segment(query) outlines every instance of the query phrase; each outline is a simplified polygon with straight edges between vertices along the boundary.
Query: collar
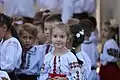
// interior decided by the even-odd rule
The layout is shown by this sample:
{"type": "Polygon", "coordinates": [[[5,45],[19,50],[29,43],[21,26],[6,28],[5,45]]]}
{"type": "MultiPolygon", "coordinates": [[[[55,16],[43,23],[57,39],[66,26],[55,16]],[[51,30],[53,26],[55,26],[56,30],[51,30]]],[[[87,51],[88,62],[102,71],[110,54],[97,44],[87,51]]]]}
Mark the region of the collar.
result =
{"type": "Polygon", "coordinates": [[[92,42],[93,41],[88,41],[86,40],[82,43],[85,44],[91,44],[92,42]]]}

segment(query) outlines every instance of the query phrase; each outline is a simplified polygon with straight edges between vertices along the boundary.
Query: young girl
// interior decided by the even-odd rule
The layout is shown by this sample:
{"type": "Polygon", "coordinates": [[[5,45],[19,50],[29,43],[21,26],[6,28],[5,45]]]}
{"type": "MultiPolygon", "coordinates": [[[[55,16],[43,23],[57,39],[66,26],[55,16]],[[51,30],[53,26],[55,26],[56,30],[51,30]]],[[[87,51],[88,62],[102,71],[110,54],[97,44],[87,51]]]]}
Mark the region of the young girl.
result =
{"type": "Polygon", "coordinates": [[[3,36],[4,40],[4,41],[1,46],[0,51],[0,66],[1,70],[3,70],[7,72],[10,77],[11,80],[16,80],[15,77],[14,71],[15,69],[20,67],[21,62],[21,58],[22,50],[20,42],[17,40],[19,40],[17,34],[17,33],[12,25],[11,19],[7,16],[3,14],[0,14],[0,27],[1,35],[3,36]]]}
{"type": "Polygon", "coordinates": [[[37,76],[39,76],[41,66],[43,61],[44,55],[43,50],[42,52],[43,48],[42,46],[37,46],[33,45],[36,39],[37,35],[38,31],[37,33],[37,28],[33,25],[29,23],[25,23],[27,24],[22,25],[20,28],[19,34],[22,45],[23,50],[22,55],[22,62],[20,68],[21,69],[18,69],[16,73],[18,74],[18,78],[21,80],[37,80],[37,76]]]}
{"type": "Polygon", "coordinates": [[[46,55],[44,61],[44,63],[41,69],[41,73],[39,79],[37,80],[44,80],[48,79],[49,80],[53,79],[64,80],[83,80],[83,78],[81,72],[81,65],[79,65],[75,56],[75,55],[68,50],[65,45],[66,45],[67,39],[69,38],[70,34],[68,27],[68,26],[62,23],[58,23],[54,24],[51,32],[52,36],[52,42],[54,46],[55,49],[51,52],[46,55]]]}
{"type": "Polygon", "coordinates": [[[76,55],[78,62],[78,63],[83,65],[83,69],[84,69],[83,73],[86,79],[88,79],[88,77],[91,71],[91,61],[89,57],[85,51],[83,50],[81,50],[81,44],[83,43],[84,39],[85,32],[83,27],[79,24],[75,24],[71,26],[70,29],[72,34],[73,40],[72,47],[71,51],[75,54],[73,55],[76,55]],[[82,63],[80,62],[83,61],[82,63]]]}
{"type": "Polygon", "coordinates": [[[99,56],[97,48],[94,43],[90,40],[89,41],[90,34],[91,36],[92,27],[91,23],[88,21],[83,21],[85,20],[81,21],[80,23],[84,29],[84,40],[82,44],[81,45],[81,49],[85,51],[89,57],[91,61],[91,70],[92,70],[88,78],[90,80],[99,80],[99,77],[96,71],[97,67],[97,62],[99,58],[99,56]]]}
{"type": "Polygon", "coordinates": [[[108,22],[105,22],[105,25],[103,29],[103,36],[106,40],[103,47],[103,51],[100,58],[101,60],[102,66],[101,64],[100,73],[100,80],[116,80],[120,79],[120,75],[119,77],[120,73],[120,70],[118,66],[117,65],[118,59],[108,54],[107,50],[112,48],[118,50],[119,50],[119,48],[116,42],[113,38],[114,36],[117,32],[115,31],[117,31],[115,27],[113,26],[115,25],[111,26],[112,24],[111,25],[110,21],[106,21],[108,22]]]}
{"type": "Polygon", "coordinates": [[[8,75],[5,71],[0,71],[0,80],[10,80],[10,79],[8,75]]]}
{"type": "Polygon", "coordinates": [[[46,54],[51,51],[53,50],[53,46],[51,42],[51,29],[53,24],[57,22],[61,22],[61,18],[59,16],[55,15],[51,15],[49,16],[45,19],[43,32],[46,40],[44,46],[44,50],[45,52],[44,53],[46,54]]]}

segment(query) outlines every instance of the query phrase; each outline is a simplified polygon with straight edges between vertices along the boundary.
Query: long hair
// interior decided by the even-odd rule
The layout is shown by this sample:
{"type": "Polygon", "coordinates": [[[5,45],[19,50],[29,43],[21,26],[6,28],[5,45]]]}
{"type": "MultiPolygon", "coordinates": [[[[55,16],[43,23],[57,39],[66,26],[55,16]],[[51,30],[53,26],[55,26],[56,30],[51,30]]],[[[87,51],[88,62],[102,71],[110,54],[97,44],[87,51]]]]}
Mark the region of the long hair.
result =
{"type": "Polygon", "coordinates": [[[20,40],[18,36],[18,34],[15,28],[13,27],[12,22],[12,18],[8,17],[10,16],[5,15],[2,13],[0,13],[0,25],[6,25],[7,27],[7,31],[9,31],[10,30],[13,37],[15,37],[20,43],[20,40]]]}

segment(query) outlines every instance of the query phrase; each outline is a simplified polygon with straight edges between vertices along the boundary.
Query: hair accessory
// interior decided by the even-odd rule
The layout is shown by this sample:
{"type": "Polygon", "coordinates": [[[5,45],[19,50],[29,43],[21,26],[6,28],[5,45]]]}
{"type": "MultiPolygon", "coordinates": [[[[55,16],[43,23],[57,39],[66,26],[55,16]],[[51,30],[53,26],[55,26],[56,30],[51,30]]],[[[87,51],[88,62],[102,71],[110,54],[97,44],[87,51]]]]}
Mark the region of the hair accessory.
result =
{"type": "Polygon", "coordinates": [[[77,39],[78,37],[79,39],[81,35],[84,35],[84,30],[80,31],[76,34],[77,39]]]}

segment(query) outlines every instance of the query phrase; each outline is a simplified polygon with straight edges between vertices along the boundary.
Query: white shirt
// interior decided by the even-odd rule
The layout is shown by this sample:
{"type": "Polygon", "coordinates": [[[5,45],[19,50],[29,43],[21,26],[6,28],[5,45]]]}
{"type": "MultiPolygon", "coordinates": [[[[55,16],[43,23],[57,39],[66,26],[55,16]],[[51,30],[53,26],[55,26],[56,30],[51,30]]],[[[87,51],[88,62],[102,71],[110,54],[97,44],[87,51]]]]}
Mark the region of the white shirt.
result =
{"type": "Polygon", "coordinates": [[[88,76],[90,75],[91,71],[91,61],[89,57],[85,51],[81,50],[80,52],[76,53],[76,55],[78,58],[79,59],[82,61],[83,61],[84,65],[83,63],[83,67],[85,70],[85,76],[88,80],[88,76]]]}
{"type": "Polygon", "coordinates": [[[39,75],[40,73],[40,69],[43,63],[44,57],[45,55],[43,51],[44,49],[43,50],[43,45],[37,46],[38,45],[34,46],[28,51],[27,52],[26,54],[25,52],[26,56],[26,60],[25,58],[26,61],[24,65],[23,64],[23,69],[22,67],[16,71],[18,75],[19,74],[33,75],[39,75]]]}
{"type": "Polygon", "coordinates": [[[98,38],[98,34],[97,33],[93,31],[91,34],[90,38],[88,39],[91,41],[97,46],[98,42],[99,42],[98,38]]]}
{"type": "Polygon", "coordinates": [[[56,74],[62,74],[66,75],[69,80],[77,80],[75,79],[79,78],[79,80],[84,80],[81,68],[79,67],[80,65],[78,63],[76,58],[74,54],[70,52],[68,52],[61,56],[54,56],[52,53],[53,52],[51,52],[47,54],[44,59],[44,63],[41,69],[41,73],[39,79],[37,80],[46,80],[48,78],[48,74],[51,73],[53,73],[53,69],[55,69],[56,74]],[[56,64],[54,64],[54,63],[55,57],[56,57],[56,62],[55,60],[56,64]],[[77,73],[75,72],[80,72],[78,73],[79,77],[77,77],[77,73]],[[56,68],[53,67],[56,66],[56,68]]]}
{"type": "Polygon", "coordinates": [[[84,0],[84,11],[90,13],[94,12],[96,9],[96,0],[84,0]]]}
{"type": "Polygon", "coordinates": [[[15,68],[19,68],[19,67],[21,63],[21,58],[22,50],[21,46],[19,42],[16,38],[12,37],[4,41],[1,47],[0,52],[0,66],[2,70],[5,70],[9,72],[13,71],[15,68]]]}
{"type": "Polygon", "coordinates": [[[109,62],[116,62],[118,60],[114,57],[109,55],[108,56],[107,49],[113,48],[114,49],[118,49],[119,51],[119,48],[115,40],[114,39],[110,39],[106,41],[103,48],[103,52],[100,57],[101,60],[103,65],[106,65],[108,61],[109,62]]]}
{"type": "Polygon", "coordinates": [[[9,16],[13,17],[14,16],[22,16],[29,17],[33,18],[35,14],[34,0],[28,0],[30,1],[26,0],[5,0],[4,3],[4,13],[9,16]]]}
{"type": "Polygon", "coordinates": [[[92,65],[92,66],[96,66],[97,65],[97,61],[99,57],[98,51],[97,48],[94,43],[93,43],[89,41],[84,41],[81,45],[81,49],[85,51],[89,57],[91,61],[92,65]]]}

